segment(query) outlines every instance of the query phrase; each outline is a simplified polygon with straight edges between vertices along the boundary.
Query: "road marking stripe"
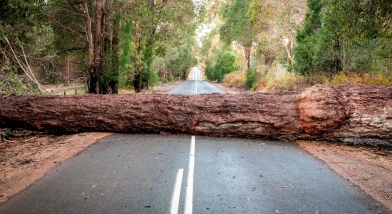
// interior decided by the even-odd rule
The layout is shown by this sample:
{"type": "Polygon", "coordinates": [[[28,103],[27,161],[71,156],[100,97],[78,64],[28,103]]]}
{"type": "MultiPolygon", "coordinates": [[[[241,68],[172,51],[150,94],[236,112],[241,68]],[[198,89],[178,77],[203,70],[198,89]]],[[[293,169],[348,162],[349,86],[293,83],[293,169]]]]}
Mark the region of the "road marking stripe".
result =
{"type": "Polygon", "coordinates": [[[185,209],[184,214],[192,214],[193,204],[193,177],[194,173],[195,147],[195,136],[192,136],[191,140],[191,144],[189,161],[188,176],[187,181],[187,185],[185,203],[185,209]]]}
{"type": "Polygon", "coordinates": [[[184,169],[178,169],[177,175],[176,178],[175,185],[172,198],[171,205],[170,214],[178,214],[179,204],[180,199],[181,187],[182,182],[183,174],[184,169]]]}
{"type": "Polygon", "coordinates": [[[197,83],[198,81],[196,79],[196,90],[195,94],[199,93],[197,91],[198,86],[197,85],[197,83]]]}

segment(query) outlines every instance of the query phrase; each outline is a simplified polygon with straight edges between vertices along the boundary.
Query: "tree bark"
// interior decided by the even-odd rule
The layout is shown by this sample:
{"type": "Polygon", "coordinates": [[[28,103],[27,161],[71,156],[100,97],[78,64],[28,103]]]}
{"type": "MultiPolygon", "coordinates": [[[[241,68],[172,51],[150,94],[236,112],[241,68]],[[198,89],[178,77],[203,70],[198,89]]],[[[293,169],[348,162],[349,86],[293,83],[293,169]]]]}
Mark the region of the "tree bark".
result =
{"type": "Polygon", "coordinates": [[[285,44],[286,51],[288,58],[290,66],[294,61],[292,53],[292,41],[289,39],[287,39],[287,42],[285,44]]]}
{"type": "Polygon", "coordinates": [[[293,140],[298,139],[329,140],[369,144],[392,147],[392,86],[340,86],[334,87],[316,86],[306,90],[300,94],[293,92],[270,94],[255,94],[245,93],[240,95],[230,94],[214,94],[189,96],[181,95],[138,94],[132,95],[107,95],[57,96],[38,96],[0,97],[0,102],[2,106],[0,110],[0,127],[13,127],[28,128],[42,131],[63,132],[100,131],[136,133],[134,132],[153,133],[165,132],[227,137],[248,137],[255,138],[293,140]]]}
{"type": "Polygon", "coordinates": [[[90,14],[88,4],[86,0],[85,0],[83,4],[83,10],[85,14],[86,20],[86,27],[87,31],[86,34],[89,47],[89,72],[88,91],[89,93],[100,94],[103,92],[102,76],[103,72],[103,58],[104,44],[105,22],[105,8],[106,0],[97,0],[95,8],[95,19],[93,22],[90,14]]]}
{"type": "Polygon", "coordinates": [[[246,70],[249,70],[250,68],[250,59],[251,51],[251,47],[246,47],[245,45],[244,49],[246,62],[246,70]]]}
{"type": "MultiPolygon", "coordinates": [[[[107,26],[107,35],[110,35],[105,40],[105,48],[106,46],[105,52],[109,53],[110,57],[109,61],[109,65],[106,66],[107,70],[104,76],[104,82],[102,94],[118,94],[118,86],[120,71],[119,57],[120,53],[120,18],[116,16],[113,20],[111,28],[107,26]]],[[[108,23],[111,21],[109,20],[106,22],[108,23]]]]}

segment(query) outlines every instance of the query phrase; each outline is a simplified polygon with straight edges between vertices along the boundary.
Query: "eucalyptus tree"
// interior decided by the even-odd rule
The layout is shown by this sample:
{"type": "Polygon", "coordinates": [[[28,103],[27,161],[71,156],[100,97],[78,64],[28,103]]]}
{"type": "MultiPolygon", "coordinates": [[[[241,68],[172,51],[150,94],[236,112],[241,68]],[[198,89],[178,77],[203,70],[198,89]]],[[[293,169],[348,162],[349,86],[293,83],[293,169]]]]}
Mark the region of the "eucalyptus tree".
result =
{"type": "Polygon", "coordinates": [[[392,5],[391,1],[371,1],[357,0],[353,1],[335,0],[318,1],[314,0],[308,0],[309,11],[306,16],[304,27],[297,31],[297,42],[294,48],[294,63],[292,68],[302,74],[313,74],[318,73],[333,74],[343,70],[346,71],[353,71],[372,72],[375,68],[381,70],[389,70],[390,66],[391,54],[390,47],[391,37],[392,5]]]}
{"type": "Polygon", "coordinates": [[[246,61],[246,68],[249,69],[250,67],[250,60],[252,47],[255,42],[255,38],[253,26],[250,22],[250,18],[248,12],[250,4],[249,0],[234,0],[233,4],[228,4],[223,8],[222,15],[224,23],[219,30],[222,40],[229,44],[233,42],[237,43],[243,47],[246,61]]]}
{"type": "Polygon", "coordinates": [[[87,50],[88,55],[86,64],[88,77],[88,93],[95,93],[99,94],[104,93],[105,89],[103,82],[104,72],[103,68],[104,60],[104,53],[106,26],[106,18],[109,1],[105,0],[83,0],[79,1],[71,0],[50,0],[51,8],[46,13],[50,20],[58,35],[63,37],[56,42],[64,52],[70,52],[82,50],[87,50]]]}
{"type": "MultiPolygon", "coordinates": [[[[132,85],[137,92],[144,88],[149,86],[149,77],[155,74],[151,70],[154,59],[158,55],[164,58],[166,46],[179,47],[183,46],[189,34],[194,32],[195,19],[195,15],[193,11],[193,5],[191,0],[179,1],[156,1],[150,0],[148,1],[138,0],[133,1],[133,9],[129,20],[132,22],[133,28],[132,33],[133,37],[131,59],[131,74],[133,74],[133,80],[132,85]]],[[[178,55],[179,58],[184,55],[178,55]]],[[[173,69],[178,67],[172,66],[173,69]]]]}

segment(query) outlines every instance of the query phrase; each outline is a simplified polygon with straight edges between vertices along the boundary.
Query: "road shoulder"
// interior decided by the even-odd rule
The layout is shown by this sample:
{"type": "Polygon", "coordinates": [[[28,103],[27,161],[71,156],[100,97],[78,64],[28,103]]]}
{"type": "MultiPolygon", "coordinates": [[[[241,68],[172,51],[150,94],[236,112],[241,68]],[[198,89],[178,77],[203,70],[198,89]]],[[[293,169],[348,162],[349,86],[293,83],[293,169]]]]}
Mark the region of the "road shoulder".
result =
{"type": "Polygon", "coordinates": [[[391,151],[383,151],[376,148],[372,148],[356,147],[344,145],[338,145],[324,142],[297,141],[297,144],[302,148],[317,158],[323,161],[326,165],[346,179],[353,185],[357,186],[377,201],[392,211],[392,155],[391,151]]]}
{"type": "Polygon", "coordinates": [[[82,133],[73,135],[55,136],[48,135],[44,136],[33,136],[17,138],[4,142],[0,142],[0,163],[1,167],[0,172],[0,205],[7,201],[11,197],[17,194],[28,187],[37,180],[44,176],[45,172],[54,166],[78,154],[96,142],[110,135],[110,133],[82,133]]]}

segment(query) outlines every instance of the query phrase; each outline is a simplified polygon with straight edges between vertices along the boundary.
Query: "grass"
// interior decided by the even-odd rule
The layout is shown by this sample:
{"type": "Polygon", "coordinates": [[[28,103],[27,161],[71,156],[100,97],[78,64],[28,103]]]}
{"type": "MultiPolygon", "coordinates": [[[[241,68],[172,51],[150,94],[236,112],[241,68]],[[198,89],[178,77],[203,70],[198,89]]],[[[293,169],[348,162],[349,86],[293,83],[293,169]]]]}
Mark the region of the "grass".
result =
{"type": "Polygon", "coordinates": [[[352,84],[375,85],[385,85],[392,84],[392,82],[391,75],[387,75],[379,72],[371,73],[366,73],[348,72],[344,72],[342,71],[335,75],[330,82],[330,85],[352,84]]]}

